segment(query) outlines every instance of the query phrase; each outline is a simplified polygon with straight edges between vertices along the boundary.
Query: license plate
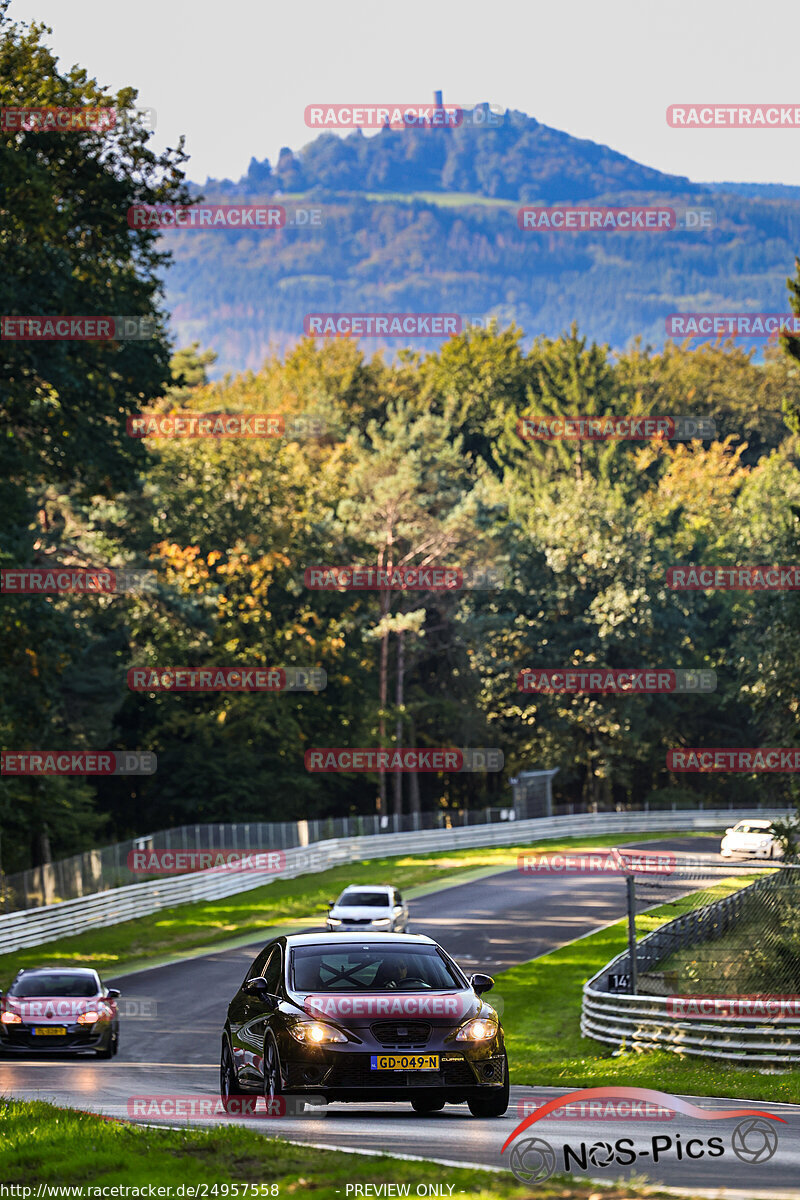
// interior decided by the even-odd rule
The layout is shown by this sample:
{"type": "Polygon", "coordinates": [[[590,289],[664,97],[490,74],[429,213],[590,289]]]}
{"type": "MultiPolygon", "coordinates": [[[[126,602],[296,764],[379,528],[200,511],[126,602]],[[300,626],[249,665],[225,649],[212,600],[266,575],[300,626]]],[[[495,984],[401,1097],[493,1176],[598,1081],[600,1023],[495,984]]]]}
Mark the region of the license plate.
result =
{"type": "Polygon", "coordinates": [[[411,1054],[409,1055],[379,1055],[371,1056],[371,1070],[439,1070],[439,1054],[411,1054]]]}
{"type": "Polygon", "coordinates": [[[63,1036],[67,1034],[67,1030],[66,1027],[56,1026],[43,1026],[32,1028],[31,1033],[37,1036],[51,1036],[56,1035],[63,1036]]]}

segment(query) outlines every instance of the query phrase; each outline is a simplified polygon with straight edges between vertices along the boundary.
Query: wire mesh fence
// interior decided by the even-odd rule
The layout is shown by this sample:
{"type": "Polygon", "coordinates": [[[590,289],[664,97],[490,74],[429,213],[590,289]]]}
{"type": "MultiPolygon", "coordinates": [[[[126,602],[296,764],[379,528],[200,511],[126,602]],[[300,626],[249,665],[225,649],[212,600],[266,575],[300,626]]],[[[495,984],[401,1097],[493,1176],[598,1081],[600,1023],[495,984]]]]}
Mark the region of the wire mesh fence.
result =
{"type": "Polygon", "coordinates": [[[12,912],[77,898],[144,880],[151,876],[132,870],[128,859],[137,850],[200,851],[239,850],[243,851],[286,850],[332,839],[488,824],[515,818],[513,807],[417,813],[401,816],[360,815],[314,819],[292,822],[263,822],[184,825],[128,840],[14,874],[0,875],[0,912],[12,912]]]}
{"type": "Polygon", "coordinates": [[[794,860],[775,864],[752,861],[727,863],[676,857],[673,870],[657,875],[634,872],[635,915],[637,940],[635,962],[638,994],[674,997],[676,1015],[701,1016],[721,1006],[688,1003],[699,998],[800,996],[800,865],[794,860]]]}

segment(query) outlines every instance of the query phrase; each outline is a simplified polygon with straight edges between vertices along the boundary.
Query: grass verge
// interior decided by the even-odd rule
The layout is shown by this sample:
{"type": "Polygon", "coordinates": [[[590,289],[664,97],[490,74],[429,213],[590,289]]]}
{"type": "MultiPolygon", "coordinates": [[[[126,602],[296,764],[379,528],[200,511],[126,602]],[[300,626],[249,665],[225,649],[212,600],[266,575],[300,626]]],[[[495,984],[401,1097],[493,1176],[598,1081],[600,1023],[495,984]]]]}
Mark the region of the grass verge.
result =
{"type": "MultiPolygon", "coordinates": [[[[800,1103],[800,1069],[774,1074],[721,1061],[687,1057],[670,1051],[619,1052],[580,1034],[582,985],[627,946],[627,924],[624,920],[530,962],[495,976],[496,993],[503,997],[503,1025],[506,1032],[512,1084],[577,1088],[618,1084],[654,1088],[667,1092],[800,1103]]],[[[691,895],[637,917],[637,929],[639,937],[697,904],[691,895]]],[[[719,881],[713,889],[704,889],[703,897],[722,895],[741,887],[742,879],[719,881]]]]}
{"type": "Polygon", "coordinates": [[[30,1197],[40,1184],[78,1188],[87,1200],[93,1197],[92,1188],[111,1186],[171,1188],[163,1196],[280,1197],[310,1191],[319,1197],[354,1196],[346,1185],[408,1184],[411,1196],[424,1184],[433,1194],[467,1194],[476,1200],[522,1200],[535,1194],[536,1200],[623,1200],[644,1195],[654,1197],[664,1193],[613,1187],[555,1177],[535,1187],[521,1186],[512,1175],[387,1157],[373,1157],[292,1144],[232,1125],[210,1129],[160,1130],[107,1121],[105,1119],[41,1102],[0,1101],[0,1125],[4,1136],[0,1146],[0,1177],[5,1185],[28,1187],[30,1197]],[[439,1193],[433,1191],[432,1185],[445,1186],[439,1193]]]}
{"type": "MultiPolygon", "coordinates": [[[[226,942],[237,939],[268,940],[277,927],[313,917],[320,919],[327,911],[327,901],[336,897],[348,883],[386,880],[403,890],[434,884],[444,887],[457,880],[458,874],[482,868],[514,869],[518,855],[535,849],[576,850],[576,840],[553,839],[520,846],[444,851],[356,862],[290,880],[278,879],[261,887],[218,900],[181,905],[116,925],[93,928],[81,934],[0,956],[0,987],[6,987],[19,968],[79,961],[90,962],[105,976],[150,965],[155,960],[224,948],[226,942]]],[[[644,841],[664,838],[664,833],[579,838],[580,846],[598,847],[628,840],[644,841]]]]}

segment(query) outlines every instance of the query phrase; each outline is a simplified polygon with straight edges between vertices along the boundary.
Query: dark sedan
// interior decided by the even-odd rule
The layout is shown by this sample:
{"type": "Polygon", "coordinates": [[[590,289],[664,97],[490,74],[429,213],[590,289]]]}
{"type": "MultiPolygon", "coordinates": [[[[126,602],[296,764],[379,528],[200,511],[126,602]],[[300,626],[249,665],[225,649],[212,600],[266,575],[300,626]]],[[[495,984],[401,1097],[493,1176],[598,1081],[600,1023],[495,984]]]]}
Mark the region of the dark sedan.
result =
{"type": "Polygon", "coordinates": [[[275,938],[258,955],[230,1004],[222,1038],[220,1084],[222,1102],[231,1112],[241,1106],[241,1095],[264,1095],[271,1106],[282,1096],[313,1096],[327,1101],[406,1100],[420,1113],[435,1112],[448,1103],[467,1103],[473,1116],[500,1117],[507,1111],[509,1096],[508,1064],[501,1025],[496,1011],[480,997],[494,985],[490,976],[476,974],[469,979],[438,944],[426,936],[387,934],[305,934],[275,938]]]}
{"type": "Polygon", "coordinates": [[[19,971],[5,995],[0,991],[0,1052],[73,1052],[94,1051],[97,1057],[110,1058],[117,1053],[119,1038],[119,1023],[116,999],[120,994],[119,990],[106,988],[95,970],[88,968],[31,968],[19,971]]]}

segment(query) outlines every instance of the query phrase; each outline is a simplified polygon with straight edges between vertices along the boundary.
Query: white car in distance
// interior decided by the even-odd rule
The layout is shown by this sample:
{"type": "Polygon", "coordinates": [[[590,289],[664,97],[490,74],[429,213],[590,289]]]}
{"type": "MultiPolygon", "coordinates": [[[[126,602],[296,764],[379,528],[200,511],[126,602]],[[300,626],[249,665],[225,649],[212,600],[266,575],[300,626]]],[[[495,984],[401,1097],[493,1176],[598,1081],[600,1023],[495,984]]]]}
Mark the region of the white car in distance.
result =
{"type": "Polygon", "coordinates": [[[354,885],[345,889],[336,901],[330,902],[326,928],[331,932],[359,932],[363,931],[407,933],[409,920],[408,909],[398,889],[387,885],[354,885]]]}
{"type": "Polygon", "coordinates": [[[784,853],[783,847],[776,837],[770,821],[766,819],[751,819],[738,822],[735,826],[728,828],[721,842],[720,853],[722,857],[731,857],[736,853],[752,858],[768,858],[773,859],[783,857],[784,853]]]}

